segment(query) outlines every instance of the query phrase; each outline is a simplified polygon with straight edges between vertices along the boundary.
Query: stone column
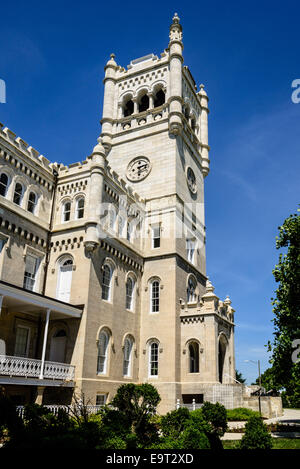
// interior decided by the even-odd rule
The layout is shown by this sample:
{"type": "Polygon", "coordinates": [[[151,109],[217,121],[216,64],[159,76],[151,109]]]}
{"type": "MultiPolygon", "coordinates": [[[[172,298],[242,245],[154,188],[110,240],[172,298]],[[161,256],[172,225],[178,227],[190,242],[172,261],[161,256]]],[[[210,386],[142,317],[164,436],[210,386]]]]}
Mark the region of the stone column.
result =
{"type": "Polygon", "coordinates": [[[170,86],[169,109],[169,132],[175,135],[180,135],[182,128],[182,70],[183,58],[182,53],[183,49],[182,38],[182,27],[179,23],[179,18],[176,12],[171,23],[169,36],[170,38],[169,46],[170,64],[170,86]]]}
{"type": "Polygon", "coordinates": [[[35,404],[42,405],[43,401],[43,396],[45,388],[45,386],[37,386],[37,393],[35,401],[35,404]]]}
{"type": "Polygon", "coordinates": [[[87,251],[91,252],[100,244],[100,224],[101,210],[104,187],[104,178],[106,159],[105,151],[104,147],[101,143],[100,137],[98,140],[98,144],[94,147],[92,155],[91,172],[90,192],[89,199],[89,217],[86,226],[86,232],[84,244],[87,251]]]}
{"type": "Polygon", "coordinates": [[[209,111],[208,106],[208,97],[204,89],[204,85],[201,83],[200,88],[198,95],[200,99],[201,110],[200,119],[200,146],[202,161],[202,171],[205,178],[209,172],[209,162],[210,164],[209,156],[208,133],[208,115],[209,111]]]}
{"type": "Polygon", "coordinates": [[[114,59],[115,55],[111,54],[110,59],[107,63],[105,67],[104,90],[103,113],[101,122],[102,126],[102,131],[101,136],[103,145],[107,152],[111,149],[112,130],[112,126],[114,114],[115,83],[115,74],[117,67],[117,65],[114,59]]]}

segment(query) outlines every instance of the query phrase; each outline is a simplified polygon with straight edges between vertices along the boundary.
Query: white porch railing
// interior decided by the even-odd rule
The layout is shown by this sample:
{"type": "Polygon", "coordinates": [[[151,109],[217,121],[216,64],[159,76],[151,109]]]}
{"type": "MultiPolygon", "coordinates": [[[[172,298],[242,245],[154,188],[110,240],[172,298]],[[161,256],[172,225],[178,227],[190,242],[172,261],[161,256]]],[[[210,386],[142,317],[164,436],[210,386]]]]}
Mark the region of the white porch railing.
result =
{"type": "MultiPolygon", "coordinates": [[[[43,408],[45,408],[49,410],[52,414],[57,415],[59,411],[59,410],[63,410],[68,414],[72,414],[72,406],[62,405],[43,405],[43,408]]],[[[89,414],[95,414],[100,411],[103,406],[104,405],[88,405],[87,404],[86,409],[89,414]]],[[[23,406],[18,406],[16,407],[17,413],[18,415],[23,418],[24,416],[24,411],[25,407],[23,406]]]]}
{"type": "Polygon", "coordinates": [[[180,402],[180,399],[177,399],[176,404],[176,409],[179,409],[180,407],[184,407],[191,411],[194,410],[201,408],[204,405],[201,403],[196,403],[194,398],[192,401],[192,403],[186,404],[180,402]]]}
{"type": "Polygon", "coordinates": [[[28,358],[3,355],[0,355],[0,375],[27,377],[38,378],[41,376],[41,370],[43,373],[43,378],[49,379],[68,380],[73,380],[74,378],[75,367],[72,365],[46,361],[44,363],[44,369],[42,370],[42,361],[37,359],[28,358]]]}

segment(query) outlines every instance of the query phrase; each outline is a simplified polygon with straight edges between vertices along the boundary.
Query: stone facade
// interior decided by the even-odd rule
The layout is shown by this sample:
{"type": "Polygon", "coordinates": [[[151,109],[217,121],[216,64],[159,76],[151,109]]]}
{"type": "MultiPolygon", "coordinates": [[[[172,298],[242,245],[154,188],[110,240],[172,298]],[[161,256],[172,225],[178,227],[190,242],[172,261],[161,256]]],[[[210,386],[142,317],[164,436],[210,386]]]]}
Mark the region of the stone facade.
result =
{"type": "Polygon", "coordinates": [[[132,61],[126,69],[118,65],[113,54],[105,66],[102,132],[92,153],[86,160],[66,166],[51,162],[2,125],[0,131],[1,212],[0,297],[2,306],[0,320],[0,355],[0,382],[19,404],[37,396],[38,402],[55,403],[69,400],[73,390],[84,393],[93,405],[108,402],[122,383],[149,382],[156,386],[162,398],[159,411],[164,412],[175,408],[177,402],[213,400],[213,389],[221,383],[235,383],[234,314],[229,297],[220,302],[206,274],[204,199],[204,180],[209,171],[207,119],[208,115],[208,98],[202,84],[198,89],[188,67],[183,65],[182,28],[176,13],[170,28],[168,48],[158,57],[152,54],[132,61]],[[24,376],[34,366],[42,368],[38,375],[24,376]],[[56,373],[50,382],[47,374],[52,366],[56,373]],[[64,373],[59,376],[58,363],[65,364],[64,373]],[[13,358],[24,360],[21,367],[13,358]]]}

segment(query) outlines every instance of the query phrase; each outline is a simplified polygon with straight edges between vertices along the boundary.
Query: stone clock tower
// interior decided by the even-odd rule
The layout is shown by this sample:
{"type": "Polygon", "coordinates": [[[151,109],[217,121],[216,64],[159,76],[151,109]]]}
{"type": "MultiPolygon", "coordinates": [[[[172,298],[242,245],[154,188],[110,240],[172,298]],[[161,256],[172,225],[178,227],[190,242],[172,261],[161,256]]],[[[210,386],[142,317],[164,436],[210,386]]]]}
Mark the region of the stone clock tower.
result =
{"type": "Polygon", "coordinates": [[[174,408],[175,399],[201,401],[204,395],[209,396],[212,391],[208,383],[231,382],[235,379],[233,337],[232,310],[229,299],[222,304],[215,295],[214,289],[206,277],[204,202],[204,179],[209,173],[208,118],[208,98],[202,84],[198,88],[190,71],[183,63],[182,25],[176,13],[170,27],[168,48],[159,57],[152,54],[131,61],[126,69],[117,64],[113,53],[105,68],[103,116],[101,140],[107,156],[108,165],[144,202],[140,237],[135,246],[143,256],[143,272],[139,292],[140,310],[138,382],[149,381],[156,385],[162,397],[164,409],[174,408]],[[150,368],[156,359],[159,372],[150,368]],[[154,306],[155,296],[159,297],[159,306],[154,306]]]}

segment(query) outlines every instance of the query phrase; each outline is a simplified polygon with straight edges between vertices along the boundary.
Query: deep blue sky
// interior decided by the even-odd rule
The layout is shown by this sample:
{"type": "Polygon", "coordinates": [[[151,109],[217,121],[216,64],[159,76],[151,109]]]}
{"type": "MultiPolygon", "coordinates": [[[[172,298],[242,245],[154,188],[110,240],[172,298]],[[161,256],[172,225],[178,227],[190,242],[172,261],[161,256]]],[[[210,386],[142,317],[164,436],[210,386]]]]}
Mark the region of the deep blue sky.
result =
{"type": "Polygon", "coordinates": [[[26,1],[2,2],[0,9],[1,20],[0,39],[0,78],[5,80],[7,87],[7,104],[0,104],[0,121],[52,161],[68,163],[84,159],[91,151],[99,134],[103,91],[103,68],[111,52],[115,52],[117,62],[125,67],[132,59],[151,53],[159,54],[168,46],[168,29],[175,10],[182,20],[184,39],[184,58],[198,84],[204,83],[210,99],[209,136],[211,151],[211,172],[206,180],[207,271],[221,300],[229,293],[236,311],[236,365],[250,383],[257,377],[256,366],[243,360],[262,360],[262,371],[268,367],[268,357],[264,346],[272,336],[272,309],[270,301],[276,286],[271,272],[279,257],[274,245],[277,228],[290,213],[296,212],[299,202],[300,106],[291,102],[292,80],[300,78],[299,39],[300,4],[296,1],[274,2],[269,1],[151,2],[104,2],[87,0],[79,3],[67,1],[26,1]]]}

